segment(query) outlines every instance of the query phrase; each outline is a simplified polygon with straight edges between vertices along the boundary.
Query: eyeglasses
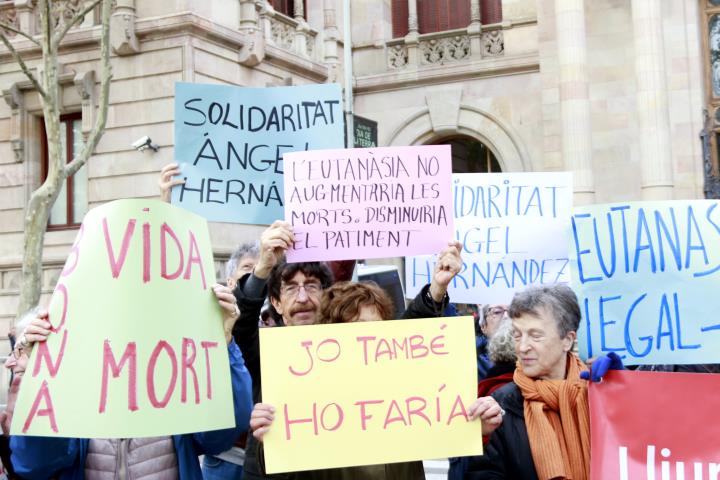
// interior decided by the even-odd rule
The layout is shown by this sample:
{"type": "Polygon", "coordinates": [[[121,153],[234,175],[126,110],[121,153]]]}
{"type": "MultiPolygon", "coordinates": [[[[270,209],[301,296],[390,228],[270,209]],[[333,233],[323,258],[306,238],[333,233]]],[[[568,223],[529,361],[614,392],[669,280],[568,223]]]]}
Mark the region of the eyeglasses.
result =
{"type": "MultiPolygon", "coordinates": [[[[17,366],[21,356],[23,355],[24,348],[17,344],[10,353],[6,360],[6,368],[9,368],[10,370],[9,384],[12,385],[15,375],[17,366]]],[[[18,371],[17,374],[21,374],[24,372],[24,368],[23,371],[18,371]]]]}
{"type": "Polygon", "coordinates": [[[501,307],[493,307],[488,311],[488,315],[498,316],[502,316],[503,315],[507,312],[507,308],[501,307]]]}
{"type": "Polygon", "coordinates": [[[299,294],[301,289],[303,289],[307,295],[317,295],[322,289],[322,285],[318,282],[308,282],[310,283],[298,284],[294,283],[282,285],[281,288],[281,294],[293,297],[299,294]]]}

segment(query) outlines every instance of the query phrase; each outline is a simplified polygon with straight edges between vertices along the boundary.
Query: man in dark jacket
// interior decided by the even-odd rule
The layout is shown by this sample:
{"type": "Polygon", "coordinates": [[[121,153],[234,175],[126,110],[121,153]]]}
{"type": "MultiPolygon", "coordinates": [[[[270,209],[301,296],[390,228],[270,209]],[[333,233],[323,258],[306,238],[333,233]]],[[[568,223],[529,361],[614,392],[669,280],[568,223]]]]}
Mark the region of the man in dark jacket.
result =
{"type": "MultiPolygon", "coordinates": [[[[241,314],[234,327],[233,334],[242,352],[253,381],[253,398],[256,403],[261,401],[261,389],[258,318],[265,298],[269,297],[274,313],[281,317],[284,325],[291,326],[316,323],[320,297],[323,290],[332,284],[333,278],[328,266],[322,262],[307,262],[288,264],[283,259],[285,252],[292,245],[294,238],[291,225],[282,221],[276,221],[262,233],[260,241],[260,256],[253,272],[242,277],[234,290],[241,314]]],[[[449,301],[446,288],[461,266],[460,247],[455,241],[439,255],[431,284],[424,287],[405,312],[404,318],[420,318],[441,316],[449,301]]],[[[262,455],[258,453],[258,442],[251,436],[248,440],[243,478],[249,480],[269,478],[279,479],[294,478],[292,474],[265,475],[262,464],[262,455]]]]}

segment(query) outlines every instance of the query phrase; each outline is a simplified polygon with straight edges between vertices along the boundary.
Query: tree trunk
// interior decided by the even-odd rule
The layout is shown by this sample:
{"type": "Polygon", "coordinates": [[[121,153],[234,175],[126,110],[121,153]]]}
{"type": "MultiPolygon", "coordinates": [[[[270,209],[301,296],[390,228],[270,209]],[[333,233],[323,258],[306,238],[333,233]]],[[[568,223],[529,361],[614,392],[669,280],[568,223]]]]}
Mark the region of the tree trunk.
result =
{"type": "MultiPolygon", "coordinates": [[[[41,41],[43,68],[39,84],[42,101],[48,153],[48,170],[47,177],[42,185],[32,193],[25,212],[24,225],[25,234],[21,284],[17,314],[19,319],[39,303],[42,290],[42,265],[44,238],[51,209],[57,198],[66,179],[84,165],[94,150],[105,128],[111,73],[109,61],[109,21],[112,8],[110,0],[97,0],[62,25],[53,26],[52,12],[52,0],[38,0],[37,8],[40,18],[41,41]],[[58,81],[59,67],[58,52],[60,43],[69,29],[75,25],[99,3],[102,3],[101,66],[101,82],[98,117],[86,143],[70,162],[70,166],[66,165],[60,135],[60,127],[61,93],[58,81]]],[[[22,59],[9,47],[18,62],[22,64],[22,59]]],[[[25,74],[35,80],[29,71],[25,74]]]]}

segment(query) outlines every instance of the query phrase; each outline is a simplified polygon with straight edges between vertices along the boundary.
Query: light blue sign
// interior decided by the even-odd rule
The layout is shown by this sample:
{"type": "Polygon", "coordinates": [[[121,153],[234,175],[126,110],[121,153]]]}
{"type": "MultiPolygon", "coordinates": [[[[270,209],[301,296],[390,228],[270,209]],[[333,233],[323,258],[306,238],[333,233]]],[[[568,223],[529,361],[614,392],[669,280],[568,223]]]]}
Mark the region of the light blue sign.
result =
{"type": "Polygon", "coordinates": [[[582,357],[587,358],[613,351],[622,356],[626,365],[720,363],[720,230],[720,205],[718,201],[697,200],[693,201],[639,202],[581,207],[574,210],[572,221],[574,240],[572,248],[573,285],[578,295],[583,318],[577,339],[582,357]]]}
{"type": "MultiPolygon", "coordinates": [[[[568,172],[526,172],[522,173],[470,173],[453,175],[453,186],[455,237],[462,245],[463,266],[448,288],[451,302],[468,303],[509,304],[515,292],[534,284],[568,283],[570,279],[568,263],[569,221],[572,211],[572,174],[568,172]]],[[[408,298],[413,298],[423,286],[431,281],[436,259],[432,256],[406,257],[406,290],[408,298]]]]}
{"type": "Polygon", "coordinates": [[[295,151],[344,148],[344,125],[340,86],[335,84],[320,84],[286,87],[248,88],[220,85],[175,83],[175,158],[186,184],[173,188],[172,203],[203,216],[210,221],[256,224],[270,224],[275,220],[284,218],[283,153],[295,151]]]}

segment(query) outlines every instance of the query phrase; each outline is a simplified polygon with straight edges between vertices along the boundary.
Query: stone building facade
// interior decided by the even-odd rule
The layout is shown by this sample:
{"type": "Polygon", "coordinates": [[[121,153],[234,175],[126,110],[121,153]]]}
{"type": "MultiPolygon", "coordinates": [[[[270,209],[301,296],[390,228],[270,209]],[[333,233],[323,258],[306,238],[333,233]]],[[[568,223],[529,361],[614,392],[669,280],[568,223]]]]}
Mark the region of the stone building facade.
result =
{"type": "MultiPolygon", "coordinates": [[[[380,0],[351,0],[349,17],[352,68],[344,68],[343,0],[274,1],[262,0],[117,0],[112,22],[113,73],[107,129],[93,157],[73,185],[75,216],[103,202],[126,197],[156,197],[159,168],[173,160],[173,86],[176,81],[266,86],[344,81],[347,72],[352,77],[353,113],[378,122],[378,145],[453,144],[455,171],[573,171],[576,203],[703,197],[703,154],[700,138],[708,102],[707,33],[705,12],[718,0],[380,0]],[[459,4],[467,14],[466,26],[443,29],[440,21],[429,27],[437,4],[453,14],[459,4]],[[158,153],[135,151],[130,143],[146,134],[160,147],[158,153]]],[[[4,48],[0,48],[0,85],[5,101],[0,103],[0,336],[7,330],[14,317],[20,278],[24,204],[42,179],[42,143],[41,110],[37,95],[4,48]]],[[[82,25],[70,31],[61,52],[63,103],[74,142],[89,131],[95,111],[99,46],[97,16],[88,15],[82,25]]],[[[48,230],[45,249],[44,298],[51,292],[78,228],[71,226],[48,230]]],[[[211,223],[212,239],[219,263],[239,242],[256,239],[262,227],[211,223]]],[[[0,19],[32,31],[36,22],[33,0],[0,0],[0,19]]],[[[12,41],[34,69],[40,52],[28,41],[17,36],[12,41]]],[[[69,8],[81,8],[84,0],[67,0],[69,8]]]]}

